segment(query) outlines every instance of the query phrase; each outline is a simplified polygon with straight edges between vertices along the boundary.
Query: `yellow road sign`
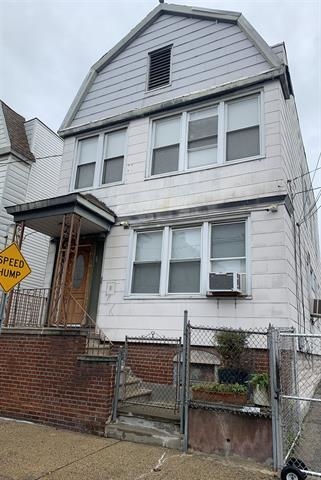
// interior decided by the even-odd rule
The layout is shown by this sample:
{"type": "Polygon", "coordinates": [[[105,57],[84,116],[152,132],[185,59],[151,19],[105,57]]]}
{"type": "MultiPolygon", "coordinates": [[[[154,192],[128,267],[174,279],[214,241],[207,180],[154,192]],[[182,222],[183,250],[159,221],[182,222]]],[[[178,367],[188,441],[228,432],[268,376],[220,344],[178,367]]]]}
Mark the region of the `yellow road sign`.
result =
{"type": "Polygon", "coordinates": [[[31,273],[31,269],[26,261],[17,245],[13,242],[12,244],[0,252],[0,285],[6,294],[17,285],[27,276],[31,273]]]}

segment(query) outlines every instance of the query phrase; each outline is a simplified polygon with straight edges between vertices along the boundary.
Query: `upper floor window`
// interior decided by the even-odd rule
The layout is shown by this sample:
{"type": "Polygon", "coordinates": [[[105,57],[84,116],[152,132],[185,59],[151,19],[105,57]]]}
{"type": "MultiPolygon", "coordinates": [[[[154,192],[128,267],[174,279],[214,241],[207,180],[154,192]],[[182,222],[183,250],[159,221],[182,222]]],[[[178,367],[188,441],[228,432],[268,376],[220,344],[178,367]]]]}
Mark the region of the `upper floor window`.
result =
{"type": "Polygon", "coordinates": [[[152,176],[174,172],[200,168],[231,161],[249,158],[256,158],[262,154],[261,127],[261,94],[257,94],[226,102],[221,102],[215,106],[183,113],[179,115],[157,119],[152,122],[152,152],[148,174],[152,176]]]}
{"type": "Polygon", "coordinates": [[[205,295],[209,287],[209,272],[222,273],[228,273],[233,272],[242,274],[246,280],[247,274],[247,255],[246,220],[236,220],[223,223],[211,223],[205,222],[201,225],[182,227],[166,227],[156,230],[134,232],[134,239],[130,287],[130,293],[144,295],[200,294],[205,295]]]}
{"type": "Polygon", "coordinates": [[[148,90],[150,90],[164,86],[169,85],[170,81],[171,69],[171,57],[172,45],[161,48],[149,53],[149,63],[148,86],[148,90]]]}
{"type": "Polygon", "coordinates": [[[122,182],[123,176],[124,163],[126,140],[126,129],[105,133],[82,139],[78,141],[75,179],[74,184],[74,189],[80,189],[99,186],[103,184],[109,184],[122,182]]]}

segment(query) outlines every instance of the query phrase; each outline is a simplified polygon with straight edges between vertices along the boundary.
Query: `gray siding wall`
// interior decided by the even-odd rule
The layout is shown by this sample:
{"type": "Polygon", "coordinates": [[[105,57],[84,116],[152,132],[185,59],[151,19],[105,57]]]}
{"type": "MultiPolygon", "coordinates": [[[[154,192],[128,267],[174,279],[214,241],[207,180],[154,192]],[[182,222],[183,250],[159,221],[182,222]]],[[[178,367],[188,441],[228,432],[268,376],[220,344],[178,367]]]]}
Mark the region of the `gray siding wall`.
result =
{"type": "Polygon", "coordinates": [[[226,23],[196,19],[164,14],[149,27],[107,66],[100,72],[89,90],[72,123],[73,126],[113,116],[121,113],[150,105],[262,72],[268,70],[270,66],[238,26],[226,23]],[[152,91],[146,92],[146,83],[148,64],[148,52],[173,43],[172,74],[171,86],[152,91]]]}
{"type": "Polygon", "coordinates": [[[2,106],[0,103],[0,149],[4,147],[6,147],[10,145],[10,143],[6,126],[3,113],[2,106]]]}
{"type": "MultiPolygon", "coordinates": [[[[24,123],[31,148],[36,158],[36,162],[32,165],[27,188],[25,201],[28,202],[56,196],[57,194],[61,162],[61,156],[55,156],[62,154],[62,147],[63,143],[62,139],[55,134],[38,119],[34,119],[24,123]]],[[[49,241],[49,237],[39,233],[26,229],[23,245],[23,252],[33,272],[22,283],[22,288],[38,288],[43,287],[44,283],[47,260],[49,241]]]]}

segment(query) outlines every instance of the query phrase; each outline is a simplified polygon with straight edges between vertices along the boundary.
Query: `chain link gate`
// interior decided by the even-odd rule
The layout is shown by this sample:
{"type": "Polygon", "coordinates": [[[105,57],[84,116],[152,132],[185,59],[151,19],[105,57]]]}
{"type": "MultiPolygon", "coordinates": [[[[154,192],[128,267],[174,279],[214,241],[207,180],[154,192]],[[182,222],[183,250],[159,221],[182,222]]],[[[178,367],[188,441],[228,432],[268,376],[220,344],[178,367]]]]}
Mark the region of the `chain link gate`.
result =
{"type": "Polygon", "coordinates": [[[114,419],[119,412],[128,410],[141,413],[151,413],[168,412],[161,415],[179,418],[179,413],[181,402],[181,365],[182,345],[181,338],[168,338],[160,336],[153,332],[145,337],[126,336],[124,348],[119,358],[118,375],[116,379],[116,406],[114,410],[114,419]]]}
{"type": "Polygon", "coordinates": [[[274,387],[276,399],[274,425],[274,438],[276,446],[276,455],[281,473],[281,480],[302,480],[308,478],[321,478],[321,334],[301,334],[278,331],[274,331],[272,338],[275,361],[275,369],[276,375],[274,387]]]}

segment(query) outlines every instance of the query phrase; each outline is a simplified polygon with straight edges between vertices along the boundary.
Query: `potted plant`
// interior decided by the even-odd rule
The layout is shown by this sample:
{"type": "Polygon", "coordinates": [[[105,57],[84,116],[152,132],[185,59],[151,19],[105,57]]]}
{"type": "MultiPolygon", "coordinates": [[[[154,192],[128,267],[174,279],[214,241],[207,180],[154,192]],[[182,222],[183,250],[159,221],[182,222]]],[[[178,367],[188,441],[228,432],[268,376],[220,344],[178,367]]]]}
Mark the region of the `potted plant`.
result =
{"type": "Polygon", "coordinates": [[[247,403],[247,386],[238,384],[239,383],[233,384],[216,383],[203,383],[197,384],[192,386],[192,399],[198,401],[214,403],[225,403],[237,405],[243,405],[247,403]]]}
{"type": "Polygon", "coordinates": [[[241,384],[245,384],[248,378],[248,372],[246,372],[240,368],[241,362],[241,357],[246,347],[248,334],[241,330],[237,331],[227,330],[223,330],[216,332],[214,341],[216,349],[221,356],[224,366],[218,370],[219,378],[220,383],[228,383],[233,384],[237,383],[241,384]]]}
{"type": "Polygon", "coordinates": [[[267,373],[255,373],[250,376],[250,380],[248,382],[253,388],[253,404],[261,406],[266,406],[266,407],[270,406],[270,401],[268,392],[269,388],[269,377],[267,373]]]}

